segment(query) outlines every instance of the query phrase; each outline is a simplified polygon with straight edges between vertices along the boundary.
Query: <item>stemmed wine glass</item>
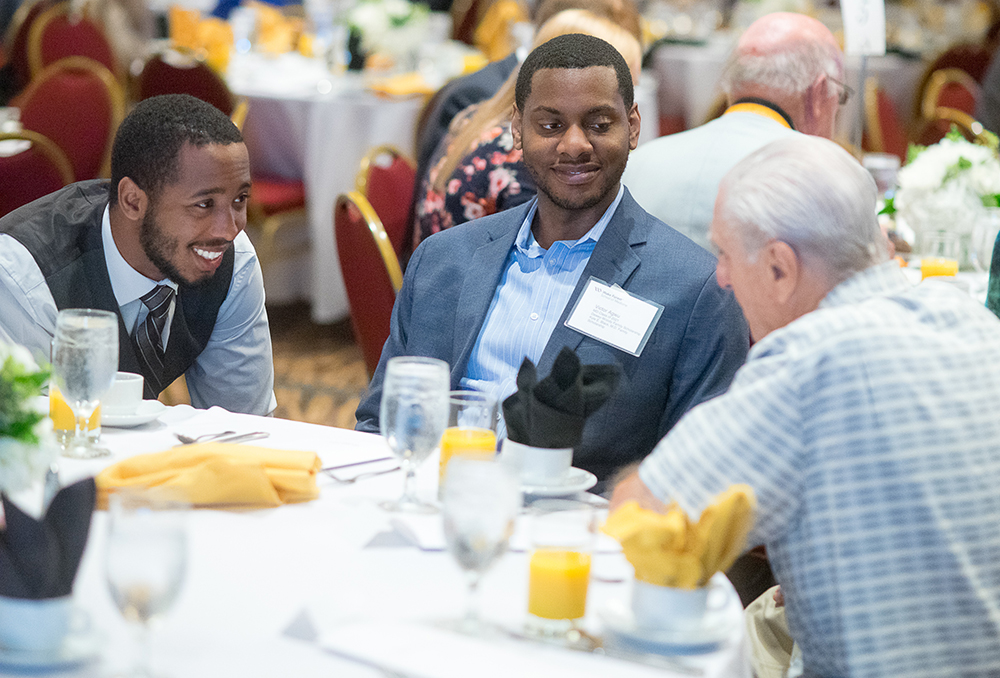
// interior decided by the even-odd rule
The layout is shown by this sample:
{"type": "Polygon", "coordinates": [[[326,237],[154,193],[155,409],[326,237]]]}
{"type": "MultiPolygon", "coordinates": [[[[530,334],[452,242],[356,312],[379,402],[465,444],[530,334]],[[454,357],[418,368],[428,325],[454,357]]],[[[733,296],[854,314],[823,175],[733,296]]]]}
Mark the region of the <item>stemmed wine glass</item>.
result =
{"type": "Polygon", "coordinates": [[[99,404],[101,398],[113,384],[118,366],[118,319],[112,312],[90,309],[65,309],[58,313],[52,347],[52,360],[53,376],[59,390],[74,414],[75,424],[74,438],[64,452],[65,456],[84,459],[105,456],[111,453],[105,448],[92,446],[87,437],[88,420],[99,404]]]}
{"type": "Polygon", "coordinates": [[[443,524],[448,549],[465,572],[469,589],[466,616],[457,628],[467,633],[481,634],[482,628],[477,607],[477,592],[481,577],[506,551],[522,501],[522,495],[516,478],[503,466],[495,461],[458,457],[450,461],[443,497],[443,524]]]}
{"type": "Polygon", "coordinates": [[[149,623],[164,614],[173,604],[179,593],[186,569],[187,549],[185,526],[186,504],[153,490],[128,490],[117,492],[109,497],[109,528],[106,559],[106,574],[112,598],[127,621],[138,625],[139,656],[133,671],[134,676],[150,676],[149,623]]]}
{"type": "Polygon", "coordinates": [[[387,364],[380,410],[380,431],[395,456],[399,458],[405,474],[403,493],[400,500],[381,504],[386,510],[419,513],[432,513],[436,511],[434,507],[420,501],[415,495],[414,480],[416,466],[423,462],[439,444],[443,432],[447,425],[449,408],[448,401],[450,382],[449,368],[446,362],[431,358],[401,356],[390,359],[387,364]]]}

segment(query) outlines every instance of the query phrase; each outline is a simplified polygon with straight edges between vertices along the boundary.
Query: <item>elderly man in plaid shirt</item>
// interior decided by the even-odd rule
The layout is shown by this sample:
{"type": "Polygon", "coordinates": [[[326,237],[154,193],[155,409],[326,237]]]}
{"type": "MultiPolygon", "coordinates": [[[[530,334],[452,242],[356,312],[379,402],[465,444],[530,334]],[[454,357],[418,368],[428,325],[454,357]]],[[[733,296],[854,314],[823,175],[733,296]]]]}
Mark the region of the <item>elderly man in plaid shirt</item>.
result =
{"type": "Polygon", "coordinates": [[[813,136],[775,141],[741,162],[723,179],[710,234],[719,251],[717,282],[734,290],[757,342],[726,393],[691,410],[614,494],[613,506],[633,498],[650,505],[675,500],[694,517],[731,483],[748,483],[756,492],[758,507],[748,546],[764,544],[783,592],[791,635],[801,648],[805,674],[825,676],[1000,676],[1000,357],[1000,321],[954,286],[931,280],[911,287],[895,263],[887,260],[884,239],[875,220],[875,184],[857,162],[833,143],[813,136]]]}

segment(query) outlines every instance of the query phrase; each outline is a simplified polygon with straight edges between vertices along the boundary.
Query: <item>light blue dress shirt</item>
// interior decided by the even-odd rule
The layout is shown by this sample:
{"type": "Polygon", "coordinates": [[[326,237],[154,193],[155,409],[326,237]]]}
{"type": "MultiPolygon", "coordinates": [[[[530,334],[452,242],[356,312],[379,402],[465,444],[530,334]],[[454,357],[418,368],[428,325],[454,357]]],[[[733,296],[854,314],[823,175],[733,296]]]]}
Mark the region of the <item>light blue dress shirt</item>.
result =
{"type": "MultiPolygon", "coordinates": [[[[537,207],[537,198],[530,206],[509,255],[482,328],[470,355],[465,374],[461,381],[462,388],[482,391],[494,396],[500,409],[504,399],[516,391],[516,375],[525,357],[537,363],[583,272],[598,241],[614,214],[624,194],[624,187],[620,186],[617,196],[596,224],[582,237],[575,241],[555,241],[548,250],[542,248],[534,238],[531,227],[537,207]]],[[[505,428],[501,420],[498,432],[498,439],[504,436],[505,428]]]]}

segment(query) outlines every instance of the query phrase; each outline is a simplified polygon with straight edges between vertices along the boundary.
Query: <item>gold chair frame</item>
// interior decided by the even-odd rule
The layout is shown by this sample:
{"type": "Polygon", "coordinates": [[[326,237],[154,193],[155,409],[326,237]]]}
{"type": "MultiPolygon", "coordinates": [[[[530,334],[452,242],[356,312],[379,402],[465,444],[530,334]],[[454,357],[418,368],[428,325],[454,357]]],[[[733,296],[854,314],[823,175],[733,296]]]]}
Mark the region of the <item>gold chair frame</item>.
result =
{"type": "MultiPolygon", "coordinates": [[[[45,68],[42,55],[41,40],[47,25],[56,18],[70,13],[70,2],[66,0],[46,9],[38,16],[31,26],[28,36],[28,61],[32,80],[39,76],[45,68]]],[[[92,20],[96,27],[101,33],[111,48],[115,67],[113,75],[118,83],[124,81],[114,54],[114,47],[103,30],[100,23],[92,20]]],[[[65,57],[50,65],[52,65],[69,57],[65,57]]],[[[83,16],[88,16],[84,10],[83,16]]]]}
{"type": "Polygon", "coordinates": [[[920,110],[921,116],[926,119],[934,118],[938,103],[938,97],[945,86],[949,84],[959,84],[972,94],[977,103],[981,97],[981,86],[966,72],[957,68],[945,68],[933,72],[928,80],[921,103],[920,110]]]}
{"type": "Polygon", "coordinates": [[[346,194],[339,195],[336,201],[337,208],[345,202],[351,202],[357,207],[368,227],[370,233],[378,249],[395,293],[399,293],[402,283],[402,273],[399,262],[389,238],[379,218],[367,198],[360,191],[352,191],[346,194]]]}
{"type": "Polygon", "coordinates": [[[395,159],[402,159],[410,168],[415,170],[415,162],[407,155],[394,146],[386,144],[378,146],[369,151],[361,160],[359,170],[355,179],[355,190],[367,199],[367,186],[370,170],[376,159],[383,154],[387,154],[391,156],[395,159]]]}
{"type": "Polygon", "coordinates": [[[106,147],[101,165],[100,175],[104,177],[110,177],[111,154],[114,136],[125,114],[125,94],[119,82],[107,68],[95,60],[81,56],[69,56],[58,60],[47,66],[36,76],[32,80],[18,99],[27,100],[51,77],[65,70],[81,70],[88,71],[97,76],[104,85],[108,92],[111,109],[111,118],[106,147]]]}
{"type": "Polygon", "coordinates": [[[25,140],[30,142],[56,167],[64,186],[74,183],[75,178],[72,166],[68,158],[59,146],[47,137],[31,130],[24,129],[19,132],[0,133],[0,141],[9,140],[25,140]]]}

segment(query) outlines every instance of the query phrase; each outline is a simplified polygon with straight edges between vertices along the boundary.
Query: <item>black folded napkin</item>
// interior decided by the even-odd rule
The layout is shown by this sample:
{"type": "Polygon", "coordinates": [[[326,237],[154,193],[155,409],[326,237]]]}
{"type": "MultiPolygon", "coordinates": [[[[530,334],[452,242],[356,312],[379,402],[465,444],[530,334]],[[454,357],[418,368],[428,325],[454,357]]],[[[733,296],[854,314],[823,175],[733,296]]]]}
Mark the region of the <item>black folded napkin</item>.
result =
{"type": "Polygon", "coordinates": [[[6,527],[0,531],[0,596],[27,599],[44,599],[69,595],[86,544],[96,497],[96,488],[93,478],[87,478],[60,490],[53,499],[44,517],[40,521],[28,515],[2,495],[6,527]]]}
{"type": "Polygon", "coordinates": [[[562,448],[575,447],[580,443],[585,420],[608,400],[617,386],[621,373],[619,366],[614,364],[594,365],[581,365],[579,358],[571,348],[564,347],[555,359],[550,375],[538,382],[536,367],[528,358],[524,359],[517,376],[517,391],[503,401],[503,408],[508,438],[512,441],[535,447],[550,448],[562,448]]]}

